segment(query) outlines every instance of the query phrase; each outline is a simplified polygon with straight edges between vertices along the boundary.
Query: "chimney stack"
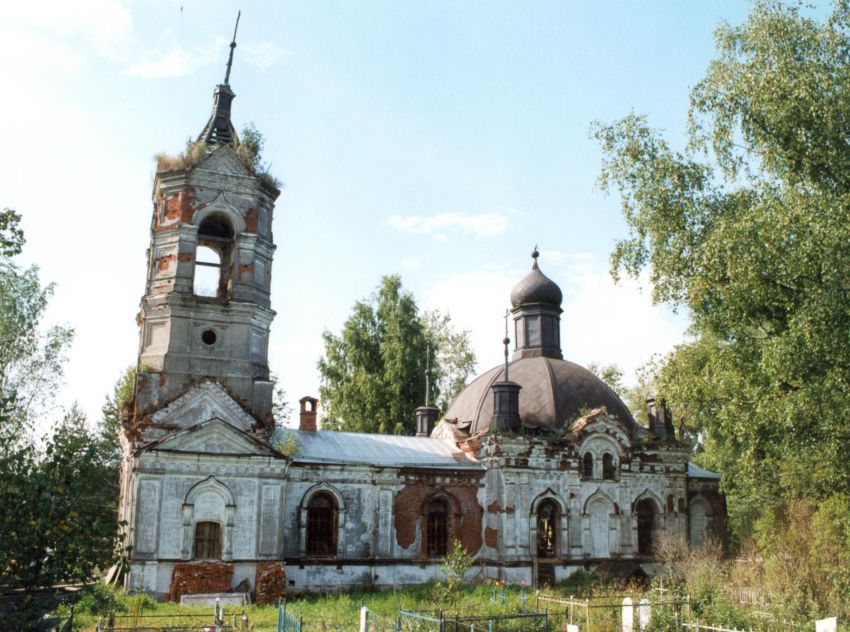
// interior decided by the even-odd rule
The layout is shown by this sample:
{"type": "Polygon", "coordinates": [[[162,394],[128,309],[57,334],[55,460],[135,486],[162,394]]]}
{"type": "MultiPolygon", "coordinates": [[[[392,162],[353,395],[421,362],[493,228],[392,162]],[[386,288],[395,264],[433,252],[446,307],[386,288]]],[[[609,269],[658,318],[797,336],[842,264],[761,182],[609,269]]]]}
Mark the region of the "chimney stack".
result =
{"type": "Polygon", "coordinates": [[[416,432],[416,437],[429,437],[434,429],[439,413],[439,409],[432,406],[420,406],[415,410],[416,432]]]}
{"type": "Polygon", "coordinates": [[[510,431],[514,432],[519,431],[521,424],[521,420],[519,414],[519,392],[522,387],[516,383],[508,381],[494,382],[491,387],[494,397],[494,405],[493,416],[491,422],[491,428],[495,428],[499,431],[510,431]]]}
{"type": "Polygon", "coordinates": [[[304,431],[313,432],[317,431],[317,405],[319,400],[309,396],[305,396],[300,399],[300,419],[299,430],[304,431]]]}
{"type": "Polygon", "coordinates": [[[673,438],[675,433],[670,412],[665,399],[659,399],[656,404],[655,398],[648,398],[646,401],[648,410],[648,414],[650,425],[650,432],[656,437],[660,439],[673,438]]]}

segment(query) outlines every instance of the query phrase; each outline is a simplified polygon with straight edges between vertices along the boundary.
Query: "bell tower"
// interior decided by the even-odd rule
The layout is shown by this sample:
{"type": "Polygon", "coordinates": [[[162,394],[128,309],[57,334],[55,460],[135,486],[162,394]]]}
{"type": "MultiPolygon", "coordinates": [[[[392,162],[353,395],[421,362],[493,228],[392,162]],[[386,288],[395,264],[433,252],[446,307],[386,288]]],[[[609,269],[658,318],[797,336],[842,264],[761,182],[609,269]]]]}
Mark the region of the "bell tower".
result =
{"type": "Polygon", "coordinates": [[[153,186],[153,209],[145,290],[137,320],[140,330],[135,406],[129,424],[149,437],[169,431],[167,427],[157,429],[157,412],[199,385],[226,395],[254,420],[252,431],[262,435],[272,430],[272,391],[267,356],[270,325],[275,314],[270,305],[271,264],[275,248],[271,228],[274,205],[280,191],[271,177],[258,171],[239,140],[230,118],[235,94],[229,84],[235,41],[235,31],[224,82],[215,87],[212,115],[197,140],[180,158],[160,160],[153,186]]]}

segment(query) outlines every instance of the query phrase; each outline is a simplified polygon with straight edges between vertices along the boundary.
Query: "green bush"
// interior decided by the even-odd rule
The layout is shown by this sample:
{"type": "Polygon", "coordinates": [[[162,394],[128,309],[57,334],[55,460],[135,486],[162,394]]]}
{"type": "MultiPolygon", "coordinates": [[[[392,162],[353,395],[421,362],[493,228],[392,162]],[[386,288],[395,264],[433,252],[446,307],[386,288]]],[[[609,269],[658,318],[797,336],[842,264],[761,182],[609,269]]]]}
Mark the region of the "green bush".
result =
{"type": "Polygon", "coordinates": [[[126,605],[122,599],[123,593],[120,588],[113,587],[100,583],[82,588],[80,599],[76,602],[75,611],[82,614],[97,616],[106,616],[111,612],[126,612],[126,605]]]}

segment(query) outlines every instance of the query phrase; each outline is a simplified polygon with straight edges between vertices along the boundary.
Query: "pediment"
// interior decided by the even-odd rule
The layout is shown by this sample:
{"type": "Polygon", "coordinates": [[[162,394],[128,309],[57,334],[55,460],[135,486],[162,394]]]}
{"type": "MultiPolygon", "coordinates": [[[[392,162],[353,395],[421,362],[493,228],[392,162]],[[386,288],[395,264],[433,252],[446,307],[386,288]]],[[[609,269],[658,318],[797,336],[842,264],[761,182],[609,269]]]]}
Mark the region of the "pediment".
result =
{"type": "Polygon", "coordinates": [[[237,155],[234,150],[230,145],[222,145],[198,163],[197,168],[232,175],[252,175],[251,171],[237,155]]]}
{"type": "Polygon", "coordinates": [[[594,437],[606,437],[626,449],[630,448],[631,442],[629,428],[616,417],[609,415],[603,407],[594,410],[575,421],[570,429],[582,445],[594,437]]]}
{"type": "Polygon", "coordinates": [[[163,408],[153,414],[152,420],[155,424],[159,424],[181,428],[187,428],[217,417],[239,430],[247,431],[253,427],[256,423],[253,417],[249,414],[227,393],[223,387],[214,381],[209,380],[198,384],[194,385],[185,393],[163,408]]]}
{"type": "Polygon", "coordinates": [[[148,445],[145,449],[151,451],[163,450],[173,452],[202,453],[236,455],[279,456],[274,450],[232,426],[222,419],[214,418],[194,426],[177,431],[160,439],[148,445]]]}

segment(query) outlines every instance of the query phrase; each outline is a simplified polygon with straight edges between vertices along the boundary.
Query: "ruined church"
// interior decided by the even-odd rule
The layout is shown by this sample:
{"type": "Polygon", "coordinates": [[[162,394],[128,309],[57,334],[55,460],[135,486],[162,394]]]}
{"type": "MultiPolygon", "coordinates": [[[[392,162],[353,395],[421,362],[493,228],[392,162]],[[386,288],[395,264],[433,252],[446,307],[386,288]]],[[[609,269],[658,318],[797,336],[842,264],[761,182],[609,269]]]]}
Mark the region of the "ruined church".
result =
{"type": "Polygon", "coordinates": [[[134,403],[123,415],[120,517],[126,522],[126,544],[131,547],[126,589],[177,601],[183,594],[251,590],[259,602],[273,602],[285,592],[408,585],[433,580],[455,539],[476,559],[470,576],[537,585],[563,580],[578,569],[652,569],[654,543],[664,531],[688,538],[694,547],[725,532],[725,502],[719,491],[719,476],[690,464],[688,448],[676,439],[664,402],[650,403],[650,427],[640,427],[618,396],[591,372],[563,358],[560,341],[561,289],[541,271],[535,250],[530,271],[512,290],[513,357],[472,381],[441,417],[437,408],[422,406],[416,412],[416,437],[322,431],[317,424],[317,399],[301,398],[299,430],[275,428],[268,360],[268,335],[274,316],[270,286],[274,243],[271,220],[280,189],[241,156],[230,113],[234,95],[227,79],[215,88],[212,114],[198,139],[204,149],[200,160],[160,165],[153,185],[153,208],[145,290],[137,319],[140,335],[134,403]],[[286,432],[293,435],[298,449],[284,449],[286,432]]]}

